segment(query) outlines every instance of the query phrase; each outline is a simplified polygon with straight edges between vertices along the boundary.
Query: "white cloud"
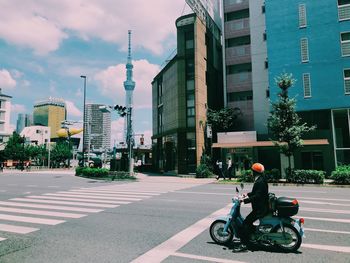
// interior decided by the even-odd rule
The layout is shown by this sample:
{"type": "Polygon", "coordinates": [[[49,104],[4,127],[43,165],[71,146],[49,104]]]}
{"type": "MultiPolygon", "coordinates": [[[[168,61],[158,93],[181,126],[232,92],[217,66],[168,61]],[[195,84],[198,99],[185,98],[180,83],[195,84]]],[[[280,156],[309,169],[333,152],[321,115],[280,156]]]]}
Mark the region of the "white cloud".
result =
{"type": "MultiPolygon", "coordinates": [[[[140,47],[149,50],[155,54],[162,54],[165,48],[169,47],[169,37],[174,37],[176,32],[175,21],[181,14],[186,1],[162,0],[150,0],[146,2],[142,0],[117,1],[113,0],[91,0],[87,1],[81,0],[40,1],[32,0],[12,0],[10,1],[2,1],[0,30],[0,37],[13,44],[30,48],[34,50],[36,54],[45,54],[57,49],[62,41],[69,36],[67,32],[74,34],[83,39],[97,38],[121,45],[126,51],[127,43],[127,29],[133,30],[133,47],[140,47]]],[[[187,6],[186,13],[190,10],[187,6]]]]}
{"type": "Polygon", "coordinates": [[[27,112],[26,107],[24,105],[18,104],[11,104],[11,112],[14,113],[23,113],[27,112]]]}
{"type": "MultiPolygon", "coordinates": [[[[157,65],[149,63],[147,60],[137,60],[132,62],[134,66],[133,71],[133,78],[136,83],[135,88],[133,95],[134,104],[134,108],[151,108],[152,102],[152,87],[151,83],[153,79],[161,68],[157,65]]],[[[99,88],[102,94],[109,98],[112,93],[115,98],[119,98],[118,104],[125,104],[125,92],[124,88],[123,83],[126,79],[126,71],[125,64],[119,64],[115,66],[111,66],[104,70],[99,72],[95,75],[94,79],[100,83],[99,88]]]]}
{"type": "Polygon", "coordinates": [[[1,69],[3,70],[0,70],[0,88],[6,88],[11,89],[15,87],[16,85],[16,81],[11,75],[9,71],[5,69],[1,69]]]}
{"type": "Polygon", "coordinates": [[[75,105],[72,101],[66,100],[65,103],[66,101],[67,113],[68,117],[66,118],[70,119],[72,117],[70,116],[77,117],[82,117],[82,113],[75,105]]]}

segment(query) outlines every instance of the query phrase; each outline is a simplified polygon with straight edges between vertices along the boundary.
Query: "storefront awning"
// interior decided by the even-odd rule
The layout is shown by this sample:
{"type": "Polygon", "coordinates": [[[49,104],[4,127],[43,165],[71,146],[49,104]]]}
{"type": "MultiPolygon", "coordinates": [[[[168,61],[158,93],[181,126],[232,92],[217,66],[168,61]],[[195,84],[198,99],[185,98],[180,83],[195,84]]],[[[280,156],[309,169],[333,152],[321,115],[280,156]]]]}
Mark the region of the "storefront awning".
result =
{"type": "MultiPolygon", "coordinates": [[[[251,142],[231,143],[213,143],[212,148],[241,148],[260,147],[271,147],[276,145],[271,141],[253,141],[251,142]]],[[[314,139],[310,140],[303,140],[303,145],[307,146],[308,145],[328,145],[329,143],[327,139],[314,139]]]]}

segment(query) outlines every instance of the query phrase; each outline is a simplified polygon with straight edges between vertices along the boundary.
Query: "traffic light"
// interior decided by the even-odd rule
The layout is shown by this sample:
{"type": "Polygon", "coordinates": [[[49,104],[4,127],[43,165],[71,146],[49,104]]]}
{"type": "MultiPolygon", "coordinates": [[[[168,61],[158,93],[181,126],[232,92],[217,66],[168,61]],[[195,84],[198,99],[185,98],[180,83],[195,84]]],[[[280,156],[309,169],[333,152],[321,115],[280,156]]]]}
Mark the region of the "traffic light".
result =
{"type": "Polygon", "coordinates": [[[121,117],[125,117],[126,113],[127,115],[126,109],[127,111],[127,108],[120,105],[115,105],[114,108],[120,115],[121,117]]]}

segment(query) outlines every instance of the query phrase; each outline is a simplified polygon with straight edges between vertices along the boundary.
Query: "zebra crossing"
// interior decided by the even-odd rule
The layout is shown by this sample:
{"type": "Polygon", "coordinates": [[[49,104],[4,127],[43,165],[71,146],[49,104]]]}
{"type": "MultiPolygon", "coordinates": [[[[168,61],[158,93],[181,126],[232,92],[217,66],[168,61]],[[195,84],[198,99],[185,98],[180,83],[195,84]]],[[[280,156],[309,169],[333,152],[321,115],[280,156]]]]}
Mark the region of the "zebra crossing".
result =
{"type": "Polygon", "coordinates": [[[190,182],[188,185],[178,184],[162,184],[151,182],[137,182],[128,184],[116,184],[107,186],[75,188],[65,191],[59,191],[41,194],[42,195],[26,195],[22,197],[17,197],[4,201],[0,201],[0,242],[6,240],[6,237],[1,237],[1,233],[28,234],[40,230],[40,226],[53,226],[64,223],[68,220],[76,220],[87,216],[93,213],[99,213],[107,209],[116,208],[121,206],[155,197],[168,192],[174,191],[193,186],[190,182]],[[33,224],[38,227],[31,227],[33,224]],[[31,226],[26,226],[28,222],[31,226]]]}

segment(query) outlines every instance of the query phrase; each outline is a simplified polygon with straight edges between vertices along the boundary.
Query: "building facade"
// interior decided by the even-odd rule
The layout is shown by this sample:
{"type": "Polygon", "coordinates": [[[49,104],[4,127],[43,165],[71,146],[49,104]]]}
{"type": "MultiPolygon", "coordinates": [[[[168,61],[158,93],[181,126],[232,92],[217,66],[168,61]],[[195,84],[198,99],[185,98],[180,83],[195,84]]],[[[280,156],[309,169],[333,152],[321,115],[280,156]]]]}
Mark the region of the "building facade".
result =
{"type": "Polygon", "coordinates": [[[1,88],[0,89],[0,143],[5,142],[6,142],[12,133],[10,126],[11,103],[11,96],[3,94],[1,88]]]}
{"type": "Polygon", "coordinates": [[[297,110],[302,118],[310,124],[317,124],[316,130],[305,138],[323,138],[328,139],[330,145],[301,149],[295,156],[296,165],[302,168],[325,170],[329,172],[339,165],[344,164],[350,164],[350,132],[349,128],[350,118],[349,112],[350,104],[350,0],[325,0],[321,1],[303,0],[296,1],[292,0],[281,1],[275,0],[266,1],[266,25],[270,92],[272,101],[276,101],[278,90],[273,78],[284,72],[292,73],[297,82],[289,91],[289,96],[297,99],[297,110]]]}
{"type": "Polygon", "coordinates": [[[100,104],[88,103],[85,108],[86,112],[86,119],[88,123],[88,128],[85,134],[85,138],[84,147],[85,149],[89,149],[89,145],[91,151],[98,151],[103,152],[107,149],[110,149],[111,137],[111,112],[102,112],[100,109],[101,106],[105,106],[104,104],[100,104]]]}
{"type": "Polygon", "coordinates": [[[222,49],[220,39],[221,33],[214,23],[210,29],[194,14],[179,17],[176,21],[177,33],[177,54],[161,71],[154,79],[152,83],[153,127],[152,147],[153,151],[152,157],[154,166],[157,170],[172,173],[193,173],[199,163],[205,147],[205,128],[207,108],[218,109],[223,106],[222,54],[222,49]]]}
{"type": "Polygon", "coordinates": [[[26,140],[26,143],[38,145],[47,145],[47,143],[50,143],[50,127],[42,126],[30,126],[26,127],[21,131],[20,136],[22,137],[24,136],[26,140]]]}
{"type": "Polygon", "coordinates": [[[33,123],[33,116],[29,114],[19,113],[18,116],[16,128],[16,132],[19,134],[21,133],[24,128],[32,125],[33,123]]]}
{"type": "Polygon", "coordinates": [[[33,113],[33,119],[34,125],[46,126],[50,127],[51,133],[51,138],[57,138],[57,130],[61,129],[62,123],[67,117],[67,113],[65,101],[63,99],[53,98],[51,97],[47,100],[40,101],[35,103],[33,113]]]}

